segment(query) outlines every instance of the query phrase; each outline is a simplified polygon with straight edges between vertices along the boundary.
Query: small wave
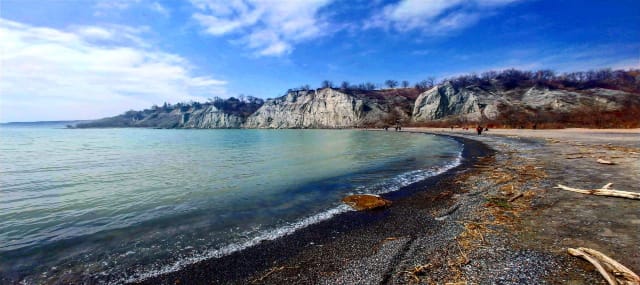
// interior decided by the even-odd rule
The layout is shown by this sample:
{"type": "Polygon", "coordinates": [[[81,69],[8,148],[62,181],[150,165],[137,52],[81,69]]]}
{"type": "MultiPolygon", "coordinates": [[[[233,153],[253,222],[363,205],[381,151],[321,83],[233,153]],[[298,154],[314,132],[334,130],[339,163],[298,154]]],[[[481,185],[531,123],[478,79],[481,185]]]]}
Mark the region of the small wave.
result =
{"type": "Polygon", "coordinates": [[[361,194],[367,193],[372,194],[383,194],[397,191],[404,187],[424,180],[431,177],[439,175],[460,165],[462,160],[462,154],[460,151],[454,160],[444,165],[433,167],[429,169],[422,169],[406,172],[398,175],[386,181],[373,185],[356,187],[356,193],[361,194]]]}
{"type": "MultiPolygon", "coordinates": [[[[127,282],[125,283],[139,282],[149,278],[177,271],[188,265],[214,258],[219,258],[240,251],[258,244],[263,241],[274,240],[291,234],[299,230],[309,226],[331,218],[339,214],[347,212],[352,210],[349,206],[342,204],[325,211],[299,220],[293,223],[274,229],[260,231],[258,235],[248,240],[238,243],[233,243],[217,249],[208,250],[202,253],[186,258],[182,259],[171,264],[158,269],[141,272],[118,281],[116,283],[127,282]]],[[[361,193],[382,194],[396,191],[404,187],[412,184],[443,173],[460,165],[462,160],[462,154],[460,151],[457,157],[447,164],[426,170],[416,170],[403,173],[394,177],[389,180],[376,185],[357,189],[356,191],[361,193]]]]}
{"type": "Polygon", "coordinates": [[[205,260],[215,258],[219,258],[230,254],[256,245],[263,241],[275,240],[275,239],[289,235],[298,230],[331,218],[337,215],[346,212],[353,210],[347,205],[340,205],[325,211],[305,218],[274,230],[267,230],[263,231],[255,237],[249,240],[239,243],[230,244],[218,249],[205,251],[205,252],[177,261],[172,264],[159,269],[136,274],[126,279],[120,281],[115,283],[128,282],[139,282],[145,279],[160,275],[177,271],[186,266],[192,264],[205,260]]]}

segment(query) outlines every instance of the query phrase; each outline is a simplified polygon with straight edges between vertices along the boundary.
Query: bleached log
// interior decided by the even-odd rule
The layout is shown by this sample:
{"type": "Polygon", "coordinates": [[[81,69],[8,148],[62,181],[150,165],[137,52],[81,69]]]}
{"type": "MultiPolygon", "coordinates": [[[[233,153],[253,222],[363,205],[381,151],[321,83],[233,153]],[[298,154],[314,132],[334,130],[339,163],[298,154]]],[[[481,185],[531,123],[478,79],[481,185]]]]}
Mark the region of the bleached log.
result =
{"type": "Polygon", "coordinates": [[[607,256],[596,250],[588,248],[580,248],[585,252],[593,256],[604,263],[605,267],[609,267],[609,268],[620,284],[622,278],[623,281],[627,281],[627,283],[623,283],[621,284],[640,284],[640,277],[628,268],[615,260],[607,256]],[[628,282],[633,282],[629,283],[628,282]]]}
{"type": "Polygon", "coordinates": [[[592,195],[605,196],[618,197],[632,199],[640,200],[640,193],[625,191],[611,189],[610,187],[613,183],[609,183],[599,189],[595,189],[589,190],[574,188],[566,186],[559,184],[556,188],[569,191],[585,194],[592,195]]]}
{"type": "Polygon", "coordinates": [[[611,274],[606,270],[604,268],[600,262],[596,259],[578,248],[579,249],[568,248],[568,253],[574,256],[579,257],[580,257],[586,260],[596,267],[597,271],[601,274],[608,284],[613,285],[617,285],[617,283],[615,279],[612,274],[611,274]]]}
{"type": "Polygon", "coordinates": [[[613,259],[593,249],[580,247],[576,249],[570,248],[568,249],[568,253],[574,256],[580,257],[586,260],[595,266],[598,271],[610,285],[640,285],[640,277],[629,269],[613,259]]]}
{"type": "Polygon", "coordinates": [[[611,165],[615,165],[617,163],[614,163],[614,162],[602,159],[597,159],[597,162],[601,164],[611,165]]]}

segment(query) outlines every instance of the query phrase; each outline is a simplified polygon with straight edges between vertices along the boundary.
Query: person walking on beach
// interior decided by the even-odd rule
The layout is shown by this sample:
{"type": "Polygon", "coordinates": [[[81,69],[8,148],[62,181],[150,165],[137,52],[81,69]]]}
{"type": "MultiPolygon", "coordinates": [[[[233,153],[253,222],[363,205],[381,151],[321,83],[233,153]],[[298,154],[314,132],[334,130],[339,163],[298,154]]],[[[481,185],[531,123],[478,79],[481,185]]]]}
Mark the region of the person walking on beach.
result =
{"type": "Polygon", "coordinates": [[[478,135],[482,135],[481,134],[483,130],[483,129],[479,124],[476,129],[478,135]]]}

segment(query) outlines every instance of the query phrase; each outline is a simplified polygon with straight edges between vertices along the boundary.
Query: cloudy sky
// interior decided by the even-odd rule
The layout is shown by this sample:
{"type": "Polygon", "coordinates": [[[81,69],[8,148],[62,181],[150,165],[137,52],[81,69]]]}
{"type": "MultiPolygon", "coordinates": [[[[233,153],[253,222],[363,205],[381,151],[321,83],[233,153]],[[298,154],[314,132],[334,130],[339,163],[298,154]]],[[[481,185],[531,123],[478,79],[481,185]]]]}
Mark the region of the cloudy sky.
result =
{"type": "Polygon", "coordinates": [[[265,98],[280,96],[288,89],[306,84],[316,87],[325,79],[338,83],[382,82],[387,79],[418,81],[432,76],[438,78],[493,69],[552,69],[560,72],[600,68],[639,68],[640,61],[640,0],[599,1],[581,0],[410,0],[403,1],[273,0],[0,0],[0,122],[17,121],[88,119],[116,115],[130,109],[140,109],[165,102],[202,101],[215,96],[226,97],[242,94],[265,98]]]}

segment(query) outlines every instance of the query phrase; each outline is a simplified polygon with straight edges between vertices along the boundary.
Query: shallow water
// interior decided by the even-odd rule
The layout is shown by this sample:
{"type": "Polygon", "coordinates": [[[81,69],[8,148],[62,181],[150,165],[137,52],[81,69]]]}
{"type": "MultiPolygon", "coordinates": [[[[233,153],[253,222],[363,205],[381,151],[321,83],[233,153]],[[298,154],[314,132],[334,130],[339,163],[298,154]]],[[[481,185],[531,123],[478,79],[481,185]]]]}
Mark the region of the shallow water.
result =
{"type": "Polygon", "coordinates": [[[65,129],[44,125],[25,127],[0,127],[0,281],[38,283],[61,279],[120,282],[174,270],[201,259],[221,256],[257,243],[261,240],[276,238],[350,209],[339,200],[348,193],[385,193],[445,171],[459,163],[462,146],[450,139],[435,136],[390,132],[369,132],[353,130],[167,130],[145,129],[65,129]]]}

